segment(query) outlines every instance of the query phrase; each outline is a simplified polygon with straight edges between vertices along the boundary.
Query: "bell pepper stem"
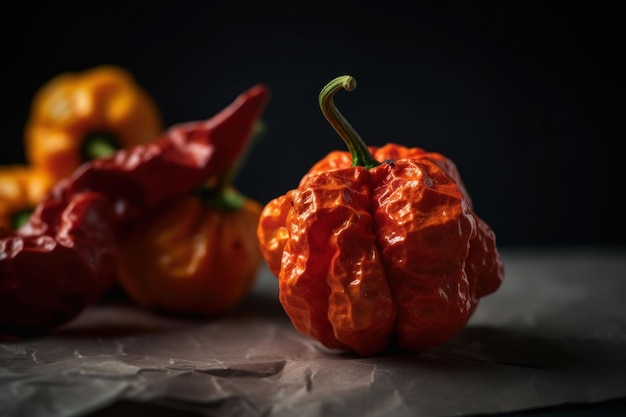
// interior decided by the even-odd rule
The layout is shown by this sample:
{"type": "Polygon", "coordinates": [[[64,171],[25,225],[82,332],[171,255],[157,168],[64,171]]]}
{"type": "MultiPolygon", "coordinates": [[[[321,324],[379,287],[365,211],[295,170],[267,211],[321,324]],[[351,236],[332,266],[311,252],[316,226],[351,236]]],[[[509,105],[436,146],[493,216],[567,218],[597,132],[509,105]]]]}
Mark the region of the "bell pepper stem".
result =
{"type": "Polygon", "coordinates": [[[319,95],[319,103],[322,113],[347,146],[352,156],[352,166],[362,166],[369,169],[381,164],[371,154],[366,144],[356,131],[340,112],[334,102],[334,94],[342,88],[348,91],[353,91],[356,87],[356,81],[351,75],[343,75],[331,80],[321,91],[319,95]]]}
{"type": "Polygon", "coordinates": [[[82,154],[85,161],[108,157],[120,149],[120,147],[114,135],[106,132],[95,132],[87,135],[83,142],[82,154]]]}
{"type": "Polygon", "coordinates": [[[10,223],[10,227],[14,230],[18,230],[28,222],[31,215],[33,211],[30,207],[19,211],[15,213],[11,216],[10,223]]]}

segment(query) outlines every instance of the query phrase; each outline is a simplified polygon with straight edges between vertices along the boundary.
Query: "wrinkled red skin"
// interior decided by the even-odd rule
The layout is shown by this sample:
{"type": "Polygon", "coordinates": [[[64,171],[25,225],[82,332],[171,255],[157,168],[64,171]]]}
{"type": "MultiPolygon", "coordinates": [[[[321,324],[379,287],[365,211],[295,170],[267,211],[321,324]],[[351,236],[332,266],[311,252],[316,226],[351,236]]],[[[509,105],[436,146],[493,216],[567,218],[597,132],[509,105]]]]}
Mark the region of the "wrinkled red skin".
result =
{"type": "MultiPolygon", "coordinates": [[[[473,296],[470,315],[475,308],[478,299],[495,291],[501,284],[504,274],[504,266],[499,255],[496,244],[495,234],[489,225],[473,211],[472,200],[463,181],[455,163],[444,155],[436,152],[430,152],[418,147],[409,148],[395,143],[388,143],[380,147],[374,146],[367,147],[377,161],[418,160],[429,160],[441,168],[457,185],[472,210],[473,216],[476,222],[477,231],[476,235],[471,241],[465,268],[468,276],[471,292],[473,296]]],[[[301,180],[299,184],[304,184],[309,178],[321,172],[349,168],[352,164],[352,157],[349,151],[333,151],[311,167],[301,180]]]]}
{"type": "Polygon", "coordinates": [[[116,240],[122,237],[133,222],[146,213],[185,195],[210,178],[224,173],[230,168],[248,143],[255,124],[261,115],[269,98],[269,89],[263,85],[256,85],[238,96],[234,102],[209,120],[175,125],[154,142],[119,151],[110,157],[89,162],[83,165],[68,178],[59,182],[40,203],[26,225],[16,231],[0,230],[0,339],[14,339],[46,333],[73,319],[86,307],[100,298],[115,281],[116,261],[116,240]]]}
{"type": "Polygon", "coordinates": [[[0,235],[0,271],[0,337],[7,339],[40,334],[63,323],[77,315],[85,306],[94,302],[111,286],[115,278],[115,251],[114,240],[110,226],[114,216],[110,202],[98,193],[81,193],[73,196],[71,200],[63,204],[40,204],[38,214],[33,216],[34,222],[39,222],[42,216],[55,219],[46,227],[48,233],[29,235],[0,235]]]}
{"type": "Polygon", "coordinates": [[[297,188],[269,202],[262,213],[258,229],[261,250],[271,271],[278,277],[281,303],[296,328],[302,333],[313,337],[327,347],[348,350],[365,356],[378,354],[392,344],[409,351],[423,351],[449,340],[463,328],[478,304],[479,298],[495,291],[503,279],[504,267],[495,244],[495,234],[488,225],[473,212],[467,191],[453,162],[440,154],[391,143],[379,148],[369,147],[370,154],[382,164],[369,169],[353,165],[350,152],[334,151],[318,162],[304,175],[297,188]]]}

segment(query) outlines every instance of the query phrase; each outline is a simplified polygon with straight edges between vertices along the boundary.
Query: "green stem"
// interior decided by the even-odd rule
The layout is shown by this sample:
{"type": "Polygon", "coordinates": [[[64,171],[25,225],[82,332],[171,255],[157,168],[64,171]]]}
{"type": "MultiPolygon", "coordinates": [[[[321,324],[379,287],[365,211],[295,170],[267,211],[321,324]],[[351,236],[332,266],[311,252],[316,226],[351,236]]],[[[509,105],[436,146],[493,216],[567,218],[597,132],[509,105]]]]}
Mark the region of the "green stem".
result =
{"type": "Polygon", "coordinates": [[[18,230],[28,222],[31,215],[34,210],[31,208],[27,208],[14,213],[10,216],[10,227],[14,230],[18,230]]]}
{"type": "Polygon", "coordinates": [[[235,189],[222,186],[221,181],[213,186],[209,186],[209,185],[198,188],[195,193],[196,198],[200,199],[203,205],[212,209],[215,209],[222,212],[239,210],[243,205],[245,201],[245,197],[235,189]]]}
{"type": "Polygon", "coordinates": [[[82,148],[82,154],[85,161],[88,161],[100,158],[108,157],[120,149],[120,146],[115,136],[107,132],[92,132],[85,137],[82,148]]]}
{"type": "Polygon", "coordinates": [[[249,142],[232,166],[220,177],[214,185],[206,185],[199,188],[196,192],[196,196],[207,206],[222,211],[235,211],[241,208],[245,201],[245,197],[231,186],[242,165],[247,157],[252,146],[258,139],[266,133],[266,126],[263,120],[257,120],[253,128],[249,142]]]}
{"type": "Polygon", "coordinates": [[[368,169],[381,164],[371,154],[366,144],[356,131],[344,117],[337,108],[334,103],[334,94],[342,88],[348,91],[353,91],[356,87],[356,80],[352,77],[348,75],[343,75],[331,80],[321,91],[319,97],[319,103],[322,113],[347,146],[352,156],[352,166],[362,166],[368,169]]]}

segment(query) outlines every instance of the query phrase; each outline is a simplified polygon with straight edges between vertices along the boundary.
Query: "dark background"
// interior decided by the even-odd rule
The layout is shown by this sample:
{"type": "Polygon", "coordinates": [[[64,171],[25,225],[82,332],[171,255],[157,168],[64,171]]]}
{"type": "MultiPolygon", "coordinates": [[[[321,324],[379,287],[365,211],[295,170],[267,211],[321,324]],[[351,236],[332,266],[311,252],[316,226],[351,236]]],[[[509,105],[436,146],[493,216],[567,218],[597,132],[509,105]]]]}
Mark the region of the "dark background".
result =
{"type": "Polygon", "coordinates": [[[493,226],[501,246],[624,245],[626,206],[623,199],[624,119],[622,48],[624,29],[617,8],[599,3],[509,2],[422,2],[418,1],[285,3],[281,8],[270,3],[233,0],[221,2],[195,1],[101,3],[85,2],[78,8],[57,2],[19,6],[6,2],[1,7],[3,64],[1,164],[23,162],[22,134],[33,95],[46,81],[61,72],[86,69],[103,63],[125,66],[158,103],[165,125],[208,118],[230,103],[241,92],[257,83],[267,83],[273,94],[264,117],[268,134],[257,142],[236,182],[242,192],[264,203],[294,187],[310,165],[332,150],[345,147],[324,119],[317,105],[318,92],[330,79],[343,74],[353,75],[360,85],[354,92],[339,92],[335,102],[369,145],[380,145],[391,141],[440,152],[455,160],[475,204],[476,212],[493,226]]]}

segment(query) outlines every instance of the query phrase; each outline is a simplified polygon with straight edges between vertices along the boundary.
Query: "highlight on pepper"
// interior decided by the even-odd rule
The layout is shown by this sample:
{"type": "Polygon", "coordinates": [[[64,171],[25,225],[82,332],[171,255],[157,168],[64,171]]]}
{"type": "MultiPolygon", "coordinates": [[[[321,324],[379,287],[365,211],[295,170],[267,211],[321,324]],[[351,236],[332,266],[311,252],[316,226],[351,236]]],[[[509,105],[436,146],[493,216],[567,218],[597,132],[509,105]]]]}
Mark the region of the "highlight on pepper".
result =
{"type": "Polygon", "coordinates": [[[296,188],[268,202],[263,209],[257,230],[260,247],[269,268],[278,278],[280,302],[297,330],[319,341],[327,347],[351,351],[361,355],[374,355],[394,346],[411,351],[427,350],[454,337],[466,324],[481,298],[497,290],[504,276],[504,266],[497,249],[493,229],[474,212],[470,198],[453,161],[438,153],[391,143],[379,147],[367,145],[334,105],[334,95],[342,89],[353,90],[357,84],[352,76],[346,75],[331,80],[320,92],[319,102],[322,113],[346,145],[349,151],[332,151],[309,169],[296,188]]]}

